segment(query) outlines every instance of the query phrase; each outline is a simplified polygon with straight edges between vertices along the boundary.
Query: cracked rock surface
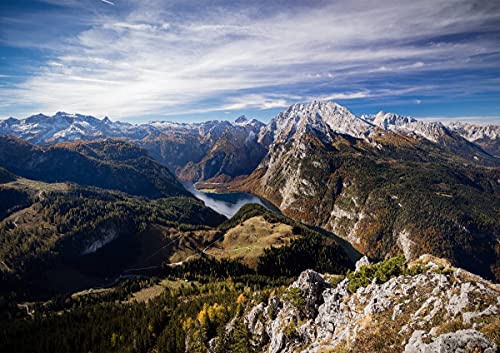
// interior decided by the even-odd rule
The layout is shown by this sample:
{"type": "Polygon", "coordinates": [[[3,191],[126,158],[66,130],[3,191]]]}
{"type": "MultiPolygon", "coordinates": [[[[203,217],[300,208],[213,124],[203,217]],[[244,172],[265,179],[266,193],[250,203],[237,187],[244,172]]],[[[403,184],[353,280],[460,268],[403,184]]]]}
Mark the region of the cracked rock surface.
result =
{"type": "MultiPolygon", "coordinates": [[[[353,294],[349,290],[349,282],[347,278],[334,286],[330,285],[321,274],[310,270],[303,272],[287,291],[296,295],[285,294],[279,297],[273,296],[265,303],[260,303],[247,311],[244,318],[261,351],[273,353],[312,352],[384,352],[429,353],[475,352],[492,353],[498,350],[498,333],[500,329],[499,307],[500,303],[500,286],[461,269],[452,268],[449,264],[431,256],[422,256],[418,261],[425,270],[418,274],[393,277],[384,283],[378,283],[375,278],[368,286],[358,288],[353,294]]],[[[357,269],[368,264],[365,259],[357,269]]]]}

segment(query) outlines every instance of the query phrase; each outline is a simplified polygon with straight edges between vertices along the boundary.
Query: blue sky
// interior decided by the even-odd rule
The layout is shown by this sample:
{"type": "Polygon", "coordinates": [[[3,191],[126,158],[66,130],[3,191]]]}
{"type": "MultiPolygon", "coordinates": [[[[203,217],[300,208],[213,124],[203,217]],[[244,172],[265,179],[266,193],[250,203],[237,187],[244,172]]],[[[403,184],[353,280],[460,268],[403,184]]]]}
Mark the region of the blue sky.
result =
{"type": "Polygon", "coordinates": [[[209,119],[228,119],[243,114],[266,121],[291,104],[316,99],[335,100],[357,114],[390,111],[418,117],[453,118],[500,123],[500,1],[445,0],[326,1],[316,0],[247,1],[135,0],[0,0],[0,117],[23,117],[40,112],[51,114],[60,111],[110,117],[114,120],[138,122],[149,120],[199,121],[209,119]]]}

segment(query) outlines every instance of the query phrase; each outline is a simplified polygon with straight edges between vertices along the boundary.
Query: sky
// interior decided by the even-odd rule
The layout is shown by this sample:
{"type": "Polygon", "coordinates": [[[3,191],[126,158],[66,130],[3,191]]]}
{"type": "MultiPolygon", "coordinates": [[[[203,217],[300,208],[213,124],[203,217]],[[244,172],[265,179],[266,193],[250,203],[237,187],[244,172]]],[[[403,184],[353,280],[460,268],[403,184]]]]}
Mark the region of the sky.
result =
{"type": "Polygon", "coordinates": [[[353,0],[349,1],[295,0],[261,1],[247,0],[0,0],[0,118],[14,117],[21,118],[40,112],[47,114],[63,111],[132,122],[155,120],[197,121],[233,118],[242,114],[267,121],[291,104],[316,99],[337,101],[356,114],[375,113],[381,110],[434,119],[455,119],[500,123],[500,0],[448,0],[353,0]]]}

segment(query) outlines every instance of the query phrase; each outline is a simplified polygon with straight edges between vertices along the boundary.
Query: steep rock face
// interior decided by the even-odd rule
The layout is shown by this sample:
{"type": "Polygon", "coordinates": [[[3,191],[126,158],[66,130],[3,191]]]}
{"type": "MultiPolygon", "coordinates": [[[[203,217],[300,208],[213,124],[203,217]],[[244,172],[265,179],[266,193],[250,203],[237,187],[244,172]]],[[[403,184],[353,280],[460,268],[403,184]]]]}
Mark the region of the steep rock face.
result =
{"type": "Polygon", "coordinates": [[[179,174],[186,165],[199,163],[206,155],[221,137],[227,129],[231,129],[233,126],[229,121],[219,121],[216,120],[199,123],[186,124],[167,122],[153,122],[139,126],[150,126],[154,128],[154,132],[141,139],[134,140],[135,143],[148,150],[151,155],[157,160],[167,165],[174,173],[179,174]]]}
{"type": "Polygon", "coordinates": [[[111,222],[103,226],[99,231],[101,233],[101,237],[99,237],[95,240],[86,245],[85,249],[81,253],[81,255],[87,255],[95,252],[99,249],[103,247],[114,240],[119,237],[119,231],[115,225],[111,222]]]}
{"type": "Polygon", "coordinates": [[[310,103],[304,103],[294,104],[284,111],[271,121],[261,133],[261,139],[265,140],[267,135],[271,137],[266,139],[279,143],[283,143],[302,135],[310,129],[315,131],[328,140],[331,132],[348,135],[356,137],[361,137],[368,132],[372,125],[361,118],[357,117],[344,107],[335,103],[326,101],[314,101],[310,103]]]}
{"type": "Polygon", "coordinates": [[[389,114],[380,114],[372,119],[365,117],[360,123],[359,138],[336,132],[327,121],[337,120],[342,112],[346,114],[346,122],[351,123],[353,116],[332,103],[326,108],[317,102],[306,106],[297,105],[278,116],[268,127],[274,127],[274,141],[269,148],[269,152],[249,178],[231,183],[232,190],[251,191],[271,201],[290,217],[330,230],[351,242],[359,251],[371,257],[382,259],[387,255],[402,251],[409,260],[427,252],[446,257],[456,264],[491,278],[500,275],[496,264],[499,254],[495,247],[499,235],[495,209],[499,208],[497,175],[498,167],[485,167],[479,162],[474,166],[474,158],[465,159],[451,151],[459,144],[465,145],[463,152],[471,148],[479,160],[498,166],[498,160],[484,153],[481,149],[446,129],[442,124],[423,126],[413,119],[389,114]],[[401,133],[401,129],[407,131],[407,124],[418,124],[420,133],[401,133]],[[482,205],[481,210],[469,206],[472,200],[482,205]],[[325,112],[333,112],[335,119],[324,116],[325,112]]]}
{"type": "Polygon", "coordinates": [[[206,181],[212,178],[217,178],[224,181],[230,180],[235,177],[244,175],[248,175],[255,169],[267,152],[267,147],[258,142],[258,136],[264,125],[256,120],[249,121],[240,116],[232,127],[225,130],[219,138],[215,141],[210,149],[199,162],[189,162],[179,173],[179,177],[184,180],[195,181],[202,180],[206,181]]]}
{"type": "Polygon", "coordinates": [[[239,176],[250,174],[255,168],[267,152],[267,146],[258,140],[260,132],[265,125],[255,119],[249,120],[244,115],[233,122],[225,121],[211,121],[200,123],[184,124],[165,122],[154,122],[149,124],[158,131],[133,142],[148,150],[155,159],[167,165],[179,178],[190,182],[205,181],[213,178],[219,181],[227,181],[239,176]]]}
{"type": "Polygon", "coordinates": [[[312,318],[316,316],[318,312],[318,309],[323,300],[322,294],[325,289],[332,287],[326,282],[325,282],[322,276],[316,272],[311,270],[305,270],[291,286],[290,288],[295,288],[299,289],[300,295],[304,300],[302,310],[306,318],[312,318]]]}
{"type": "Polygon", "coordinates": [[[500,287],[464,270],[443,266],[441,260],[426,256],[412,266],[422,266],[419,274],[394,277],[381,285],[374,280],[368,287],[360,287],[353,293],[349,291],[349,280],[345,279],[333,288],[320,275],[307,270],[288,290],[300,287],[300,298],[287,296],[287,291],[281,298],[271,297],[267,304],[262,303],[249,310],[244,319],[250,333],[256,337],[264,352],[404,352],[457,352],[475,348],[482,352],[496,352],[498,341],[497,330],[500,324],[498,320],[500,287]],[[304,306],[304,302],[319,305],[317,314],[310,316],[304,306]],[[316,295],[318,287],[323,287],[322,298],[316,295]]]}

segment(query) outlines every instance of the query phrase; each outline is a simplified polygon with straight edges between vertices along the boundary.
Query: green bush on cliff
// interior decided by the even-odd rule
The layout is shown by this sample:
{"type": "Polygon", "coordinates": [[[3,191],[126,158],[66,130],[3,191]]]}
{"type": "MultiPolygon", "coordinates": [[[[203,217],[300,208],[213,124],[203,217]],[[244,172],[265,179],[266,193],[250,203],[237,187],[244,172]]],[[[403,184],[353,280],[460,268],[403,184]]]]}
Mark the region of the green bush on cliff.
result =
{"type": "Polygon", "coordinates": [[[350,271],[346,274],[349,281],[349,291],[353,294],[358,288],[367,286],[376,278],[378,283],[383,283],[394,277],[405,274],[409,274],[408,266],[404,256],[402,254],[378,263],[362,266],[357,272],[350,271]]]}

